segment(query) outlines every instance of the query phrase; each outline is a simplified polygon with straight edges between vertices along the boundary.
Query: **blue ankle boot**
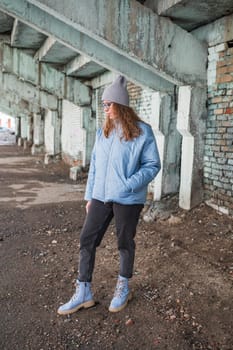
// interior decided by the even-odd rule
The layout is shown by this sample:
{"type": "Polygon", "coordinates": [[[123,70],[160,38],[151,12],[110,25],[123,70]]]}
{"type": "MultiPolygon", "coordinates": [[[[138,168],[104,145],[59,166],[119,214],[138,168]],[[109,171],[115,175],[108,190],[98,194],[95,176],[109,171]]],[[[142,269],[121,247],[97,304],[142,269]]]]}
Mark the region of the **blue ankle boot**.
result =
{"type": "Polygon", "coordinates": [[[120,311],[125,308],[128,302],[128,301],[132,299],[132,295],[130,291],[129,290],[128,283],[128,279],[124,277],[120,276],[119,275],[115,291],[114,296],[111,302],[109,309],[110,312],[116,312],[120,311]]]}
{"type": "Polygon", "coordinates": [[[73,313],[77,311],[82,308],[87,308],[91,307],[95,304],[92,296],[91,287],[91,283],[89,282],[81,282],[77,280],[76,286],[76,290],[74,294],[70,300],[66,303],[59,307],[58,311],[56,312],[61,315],[65,315],[73,313]]]}

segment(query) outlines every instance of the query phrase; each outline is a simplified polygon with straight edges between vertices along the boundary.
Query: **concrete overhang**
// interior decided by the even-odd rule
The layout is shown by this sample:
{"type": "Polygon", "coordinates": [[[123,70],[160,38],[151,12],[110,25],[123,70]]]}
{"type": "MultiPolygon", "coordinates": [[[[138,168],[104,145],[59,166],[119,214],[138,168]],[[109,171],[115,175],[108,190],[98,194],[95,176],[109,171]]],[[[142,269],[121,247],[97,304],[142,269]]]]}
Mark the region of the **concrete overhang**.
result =
{"type": "Polygon", "coordinates": [[[233,0],[223,0],[219,1],[213,0],[153,0],[145,0],[143,4],[154,11],[159,15],[168,17],[175,23],[186,30],[190,31],[206,24],[209,24],[217,19],[230,14],[233,13],[233,0]]]}
{"type": "Polygon", "coordinates": [[[88,2],[83,0],[77,2],[73,0],[65,3],[56,1],[12,0],[0,0],[0,9],[46,35],[52,35],[62,44],[80,54],[84,54],[103,67],[110,70],[124,74],[140,85],[149,87],[161,91],[173,91],[173,86],[187,84],[202,86],[206,81],[206,65],[207,54],[206,49],[197,39],[174,24],[169,20],[158,16],[135,1],[102,1],[99,7],[97,1],[88,2]]]}

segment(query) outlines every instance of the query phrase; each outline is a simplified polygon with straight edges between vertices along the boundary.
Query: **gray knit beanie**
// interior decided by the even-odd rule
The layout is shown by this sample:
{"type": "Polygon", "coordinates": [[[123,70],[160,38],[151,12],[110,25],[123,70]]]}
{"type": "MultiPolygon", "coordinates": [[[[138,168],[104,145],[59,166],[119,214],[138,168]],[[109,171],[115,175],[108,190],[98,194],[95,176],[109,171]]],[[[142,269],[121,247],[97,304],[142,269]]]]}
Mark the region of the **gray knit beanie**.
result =
{"type": "Polygon", "coordinates": [[[129,106],[129,97],[126,84],[126,80],[125,77],[121,76],[118,76],[114,82],[104,90],[102,97],[102,101],[105,100],[112,102],[114,102],[125,106],[129,106]]]}

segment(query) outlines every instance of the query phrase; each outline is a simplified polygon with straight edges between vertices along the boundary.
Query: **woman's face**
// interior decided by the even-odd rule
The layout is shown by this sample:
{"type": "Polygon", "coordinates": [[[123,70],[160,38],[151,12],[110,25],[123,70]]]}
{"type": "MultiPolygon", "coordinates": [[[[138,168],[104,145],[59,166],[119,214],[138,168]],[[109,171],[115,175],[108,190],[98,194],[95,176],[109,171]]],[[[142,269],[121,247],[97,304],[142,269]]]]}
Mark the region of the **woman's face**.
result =
{"type": "Polygon", "coordinates": [[[114,113],[113,102],[104,100],[102,106],[103,104],[103,108],[105,113],[108,118],[113,120],[116,119],[116,115],[114,113]]]}

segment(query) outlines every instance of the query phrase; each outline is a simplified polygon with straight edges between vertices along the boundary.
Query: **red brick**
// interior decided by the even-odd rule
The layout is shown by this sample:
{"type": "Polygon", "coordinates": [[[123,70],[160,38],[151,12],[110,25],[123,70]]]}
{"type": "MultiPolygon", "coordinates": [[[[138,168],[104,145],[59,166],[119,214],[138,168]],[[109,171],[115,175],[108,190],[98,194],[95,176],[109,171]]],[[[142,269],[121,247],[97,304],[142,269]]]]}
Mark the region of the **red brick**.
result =
{"type": "Polygon", "coordinates": [[[227,108],[224,110],[224,114],[233,114],[233,108],[227,108]]]}
{"type": "Polygon", "coordinates": [[[217,67],[221,67],[231,65],[233,64],[233,57],[228,57],[230,58],[227,58],[223,60],[217,62],[217,67]]]}
{"type": "Polygon", "coordinates": [[[217,76],[217,80],[216,78],[217,83],[220,83],[233,82],[233,76],[225,74],[226,75],[217,76]]]}
{"type": "Polygon", "coordinates": [[[220,67],[226,66],[226,64],[225,60],[220,60],[222,61],[218,61],[217,64],[217,69],[220,67]]]}
{"type": "Polygon", "coordinates": [[[233,66],[232,64],[230,65],[218,68],[217,69],[217,75],[220,74],[218,75],[222,74],[229,73],[233,72],[233,66]]]}

